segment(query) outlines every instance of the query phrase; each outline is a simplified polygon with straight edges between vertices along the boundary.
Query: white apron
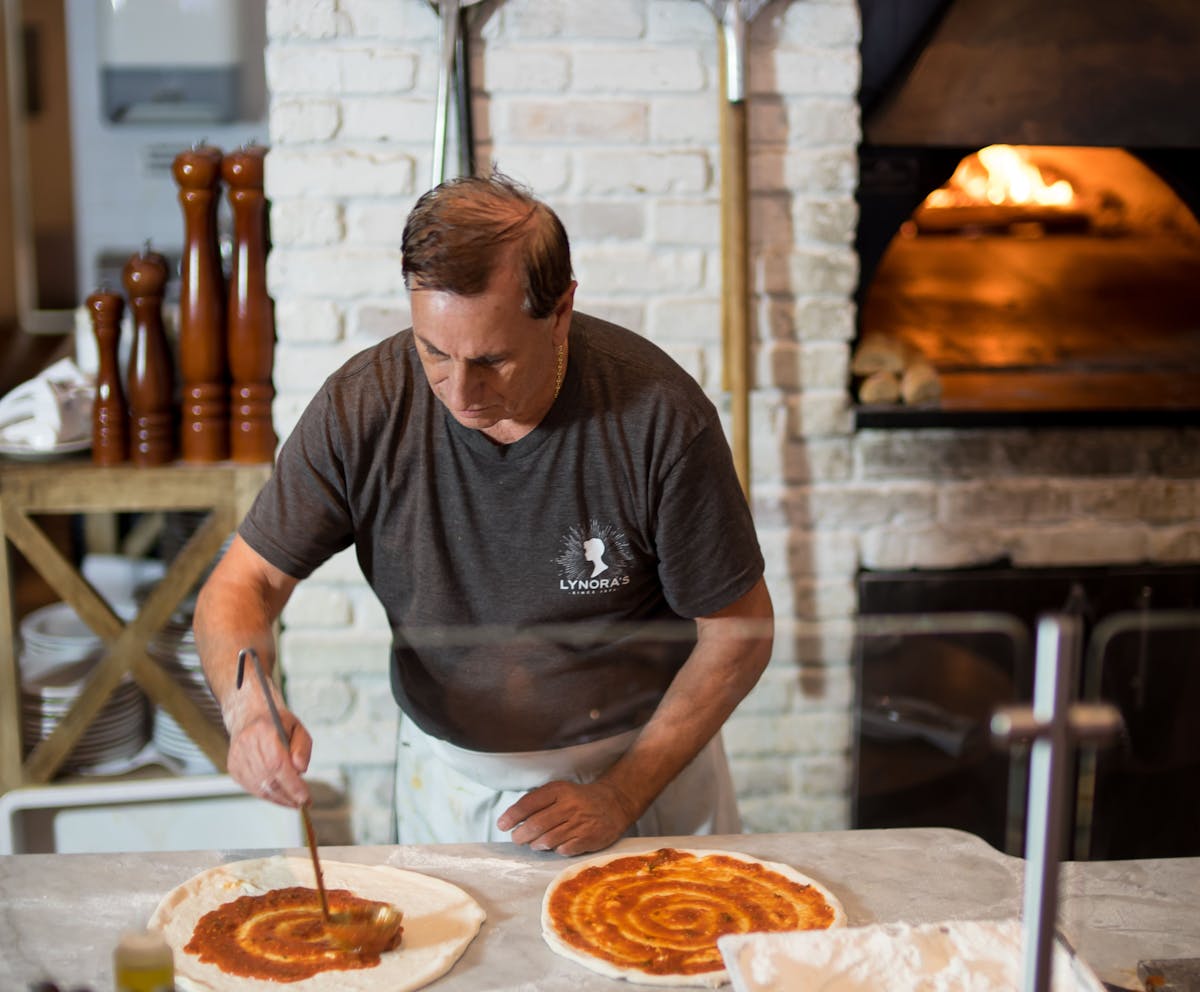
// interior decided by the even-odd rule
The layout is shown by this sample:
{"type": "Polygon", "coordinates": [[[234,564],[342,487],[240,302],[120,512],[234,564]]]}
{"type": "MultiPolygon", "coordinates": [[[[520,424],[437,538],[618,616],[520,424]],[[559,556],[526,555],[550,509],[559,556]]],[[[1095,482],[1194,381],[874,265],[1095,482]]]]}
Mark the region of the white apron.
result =
{"type": "MultiPolygon", "coordinates": [[[[397,750],[395,798],[398,844],[470,843],[511,840],[510,835],[495,828],[498,816],[529,791],[555,779],[585,784],[595,780],[622,755],[638,734],[636,730],[576,746],[535,752],[488,753],[466,750],[424,733],[413,721],[401,715],[397,750]]],[[[739,833],[741,828],[734,789],[719,732],[665,789],[625,836],[651,837],[739,833]]]]}

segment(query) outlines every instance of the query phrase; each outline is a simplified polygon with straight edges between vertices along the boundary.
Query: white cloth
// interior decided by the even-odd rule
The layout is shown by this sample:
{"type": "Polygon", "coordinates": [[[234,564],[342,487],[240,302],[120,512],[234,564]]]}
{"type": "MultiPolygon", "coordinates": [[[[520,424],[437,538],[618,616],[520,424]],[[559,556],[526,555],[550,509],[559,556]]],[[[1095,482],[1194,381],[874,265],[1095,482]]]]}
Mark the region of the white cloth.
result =
{"type": "MultiPolygon", "coordinates": [[[[397,753],[395,801],[399,844],[506,842],[511,836],[497,829],[496,820],[510,806],[530,790],[556,779],[587,784],[600,776],[634,741],[637,731],[561,749],[500,754],[469,751],[424,733],[413,721],[401,715],[397,753]]],[[[741,829],[734,788],[720,734],[668,785],[626,836],[680,836],[738,833],[741,829]]]]}
{"type": "Polygon", "coordinates": [[[0,400],[0,443],[36,451],[53,451],[57,445],[89,438],[92,430],[91,418],[95,392],[95,382],[80,370],[70,358],[64,358],[48,367],[32,379],[15,387],[0,400]]]}

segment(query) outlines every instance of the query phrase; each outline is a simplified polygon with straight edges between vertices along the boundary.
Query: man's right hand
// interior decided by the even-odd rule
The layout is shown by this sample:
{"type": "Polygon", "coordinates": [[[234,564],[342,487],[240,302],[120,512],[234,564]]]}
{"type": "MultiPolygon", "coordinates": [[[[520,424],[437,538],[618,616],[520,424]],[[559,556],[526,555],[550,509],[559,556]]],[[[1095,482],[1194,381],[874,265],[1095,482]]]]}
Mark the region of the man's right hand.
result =
{"type": "MultiPolygon", "coordinates": [[[[289,749],[284,749],[266,704],[260,697],[252,702],[243,700],[225,717],[231,740],[228,758],[228,773],[249,792],[280,805],[298,808],[311,800],[309,788],[300,775],[307,770],[311,755],[312,738],[299,720],[277,698],[276,703],[282,724],[290,739],[289,749]]],[[[238,692],[255,691],[249,685],[238,692]]]]}

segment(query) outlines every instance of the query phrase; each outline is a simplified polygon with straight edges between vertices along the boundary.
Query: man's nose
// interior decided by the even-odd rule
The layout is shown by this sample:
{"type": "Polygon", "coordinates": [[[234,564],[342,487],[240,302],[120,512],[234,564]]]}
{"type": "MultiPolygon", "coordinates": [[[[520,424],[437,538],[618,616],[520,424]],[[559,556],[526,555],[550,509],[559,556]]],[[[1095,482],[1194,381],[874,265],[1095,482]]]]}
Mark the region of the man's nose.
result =
{"type": "Polygon", "coordinates": [[[446,387],[447,399],[451,406],[464,406],[470,398],[477,377],[470,363],[462,362],[452,362],[446,381],[446,387]]]}

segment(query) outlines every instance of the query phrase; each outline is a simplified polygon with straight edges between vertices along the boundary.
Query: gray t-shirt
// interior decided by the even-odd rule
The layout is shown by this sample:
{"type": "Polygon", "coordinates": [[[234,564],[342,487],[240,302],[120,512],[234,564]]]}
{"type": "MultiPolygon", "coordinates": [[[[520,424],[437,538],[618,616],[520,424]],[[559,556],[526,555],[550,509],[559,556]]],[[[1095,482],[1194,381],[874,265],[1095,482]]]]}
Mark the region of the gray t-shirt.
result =
{"type": "Polygon", "coordinates": [[[544,420],[524,438],[505,447],[458,423],[431,392],[408,330],[352,358],[326,381],[281,449],[271,478],[240,527],[240,534],[258,553],[290,576],[304,578],[328,557],[353,543],[365,576],[386,610],[393,633],[391,684],[398,704],[423,730],[459,746],[482,751],[524,751],[566,746],[632,729],[646,722],[694,644],[694,618],[716,612],[746,593],[762,575],[763,559],[716,410],[693,379],[656,346],[634,332],[576,313],[570,332],[569,360],[561,392],[544,420]]]}

